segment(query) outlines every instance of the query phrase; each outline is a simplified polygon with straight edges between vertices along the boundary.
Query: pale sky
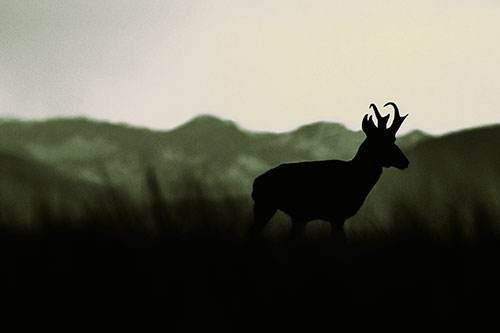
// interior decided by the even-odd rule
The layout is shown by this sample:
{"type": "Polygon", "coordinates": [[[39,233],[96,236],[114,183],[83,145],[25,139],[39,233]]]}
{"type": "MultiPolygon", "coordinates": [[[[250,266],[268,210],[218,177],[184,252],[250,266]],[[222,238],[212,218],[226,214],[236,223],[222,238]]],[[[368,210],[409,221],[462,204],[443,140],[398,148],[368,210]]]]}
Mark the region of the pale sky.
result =
{"type": "Polygon", "coordinates": [[[403,114],[410,113],[400,132],[418,128],[435,134],[460,128],[500,122],[500,2],[493,0],[383,0],[379,1],[289,0],[136,0],[0,0],[0,115],[30,119],[60,116],[83,116],[167,130],[201,113],[211,113],[237,122],[243,127],[255,130],[285,131],[318,120],[340,122],[357,131],[370,103],[377,103],[381,107],[386,101],[396,101],[403,114]]]}

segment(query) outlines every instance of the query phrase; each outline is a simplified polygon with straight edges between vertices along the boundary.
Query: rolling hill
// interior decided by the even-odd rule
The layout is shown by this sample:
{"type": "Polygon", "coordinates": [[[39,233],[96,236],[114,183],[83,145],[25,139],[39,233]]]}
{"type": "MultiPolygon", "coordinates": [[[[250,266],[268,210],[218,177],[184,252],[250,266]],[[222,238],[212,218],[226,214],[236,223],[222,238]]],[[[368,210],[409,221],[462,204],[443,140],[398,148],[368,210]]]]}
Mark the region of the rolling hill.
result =
{"type": "Polygon", "coordinates": [[[0,152],[0,172],[1,176],[0,181],[0,220],[5,221],[15,217],[16,223],[27,224],[38,219],[37,214],[49,207],[58,208],[55,210],[70,212],[74,216],[81,215],[83,206],[90,203],[98,197],[105,195],[105,187],[72,178],[60,172],[51,166],[34,159],[7,152],[0,152]]]}
{"type": "MultiPolygon", "coordinates": [[[[10,152],[45,163],[68,177],[97,184],[112,184],[122,186],[139,196],[143,187],[145,170],[155,168],[163,188],[169,195],[180,194],[186,179],[194,180],[207,189],[217,189],[218,194],[242,195],[247,193],[253,178],[267,169],[284,162],[335,158],[350,159],[365,136],[361,131],[353,132],[339,124],[320,122],[303,126],[293,131],[284,133],[254,133],[240,128],[233,122],[206,115],[202,115],[170,131],[156,131],[119,124],[106,123],[83,118],[53,119],[42,121],[4,121],[0,123],[0,151],[10,152]]],[[[427,138],[426,134],[415,131],[400,138],[401,146],[406,149],[427,138]]]]}
{"type": "MultiPolygon", "coordinates": [[[[259,133],[246,131],[233,122],[204,114],[170,131],[156,131],[119,124],[113,124],[80,118],[39,121],[0,121],[0,151],[2,178],[1,204],[5,207],[18,207],[23,212],[37,198],[51,198],[71,202],[98,197],[106,185],[119,186],[136,199],[143,199],[147,193],[146,175],[149,168],[155,170],[161,189],[169,199],[203,195],[211,197],[249,197],[253,178],[271,167],[286,162],[335,158],[347,160],[351,158],[364,138],[364,133],[351,131],[339,124],[320,122],[307,125],[286,133],[259,133]]],[[[352,218],[348,228],[355,232],[366,228],[365,221],[377,221],[377,228],[388,229],[398,227],[398,221],[413,221],[417,218],[424,227],[435,231],[448,231],[455,229],[474,231],[478,214],[498,216],[500,212],[500,125],[475,128],[433,137],[417,130],[398,138],[398,143],[410,159],[410,167],[404,171],[387,169],[368,197],[359,214],[352,218]]]]}
{"type": "Polygon", "coordinates": [[[384,172],[379,182],[372,191],[367,199],[366,205],[361,209],[360,214],[351,220],[362,225],[367,216],[379,221],[378,227],[389,229],[401,227],[422,228],[437,234],[449,235],[460,231],[472,236],[475,232],[482,232],[486,229],[498,233],[500,229],[500,223],[495,226],[480,225],[481,221],[498,221],[500,214],[500,149],[498,144],[500,140],[500,125],[467,129],[422,141],[406,152],[411,165],[403,172],[391,168],[384,172]],[[402,221],[418,222],[419,226],[393,225],[402,221]]]}

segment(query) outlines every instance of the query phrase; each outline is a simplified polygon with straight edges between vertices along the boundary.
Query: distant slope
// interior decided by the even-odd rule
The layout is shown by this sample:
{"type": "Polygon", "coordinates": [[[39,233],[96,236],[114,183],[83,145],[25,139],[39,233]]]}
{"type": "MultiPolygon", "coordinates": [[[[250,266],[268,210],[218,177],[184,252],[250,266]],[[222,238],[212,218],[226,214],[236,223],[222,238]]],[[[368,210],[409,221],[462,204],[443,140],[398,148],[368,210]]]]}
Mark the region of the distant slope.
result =
{"type": "Polygon", "coordinates": [[[357,220],[363,220],[363,214],[377,215],[382,221],[404,221],[408,216],[401,216],[407,214],[426,223],[426,228],[450,231],[450,228],[465,229],[472,233],[479,226],[477,216],[482,214],[490,220],[497,220],[499,225],[494,228],[500,231],[500,170],[500,125],[469,129],[422,141],[406,153],[411,163],[406,171],[390,169],[384,172],[381,180],[370,194],[362,213],[357,220]],[[443,225],[442,221],[454,221],[455,225],[443,225]]]}
{"type": "MultiPolygon", "coordinates": [[[[340,124],[321,122],[306,125],[288,133],[254,133],[240,128],[234,122],[207,115],[202,115],[170,131],[156,131],[119,124],[100,122],[84,118],[54,119],[43,121],[0,121],[0,149],[43,162],[69,177],[99,184],[108,183],[122,185],[136,195],[141,195],[145,172],[151,166],[155,169],[165,190],[173,194],[180,194],[186,179],[196,180],[206,188],[218,189],[219,194],[246,194],[253,178],[267,169],[284,162],[337,158],[350,160],[364,138],[364,133],[350,131],[340,124]]],[[[424,133],[411,133],[400,138],[402,147],[411,146],[427,137],[424,133]]]]}
{"type": "Polygon", "coordinates": [[[9,214],[16,217],[17,222],[32,221],[32,216],[36,216],[38,209],[42,209],[44,204],[59,209],[71,210],[80,209],[82,203],[88,203],[96,199],[99,195],[104,194],[103,188],[83,181],[70,178],[65,176],[50,166],[38,161],[7,152],[0,152],[0,175],[0,210],[4,221],[10,218],[9,214]]]}
{"type": "MultiPolygon", "coordinates": [[[[144,196],[146,169],[153,167],[162,187],[168,197],[192,195],[201,190],[207,195],[241,195],[248,197],[253,179],[262,172],[281,163],[335,158],[346,160],[351,158],[364,138],[362,131],[353,132],[341,125],[323,122],[306,125],[286,133],[258,133],[246,131],[232,122],[211,116],[200,116],[170,131],[155,131],[118,124],[105,123],[82,118],[39,121],[0,121],[0,170],[1,174],[0,203],[4,215],[8,206],[29,207],[35,198],[61,198],[61,192],[67,201],[78,201],[102,190],[101,185],[110,183],[121,186],[137,198],[144,196]]],[[[454,228],[475,230],[478,213],[500,216],[500,125],[470,129],[435,137],[416,130],[398,138],[397,142],[410,159],[410,167],[406,170],[386,169],[359,213],[348,224],[353,231],[367,220],[378,219],[377,228],[384,228],[388,223],[416,220],[423,221],[427,228],[439,230],[454,228]],[[442,221],[455,221],[455,225],[443,225],[442,221]]]]}

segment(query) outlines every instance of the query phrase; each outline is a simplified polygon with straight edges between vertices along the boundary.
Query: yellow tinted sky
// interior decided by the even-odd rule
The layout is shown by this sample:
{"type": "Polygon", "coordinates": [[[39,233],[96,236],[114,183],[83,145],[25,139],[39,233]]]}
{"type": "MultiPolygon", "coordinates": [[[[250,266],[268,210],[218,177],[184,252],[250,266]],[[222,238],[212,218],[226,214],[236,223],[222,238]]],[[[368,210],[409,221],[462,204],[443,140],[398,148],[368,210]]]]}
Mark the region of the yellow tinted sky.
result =
{"type": "Polygon", "coordinates": [[[0,7],[0,39],[3,54],[0,59],[0,114],[29,118],[81,115],[157,128],[170,128],[200,113],[212,113],[238,122],[244,127],[259,130],[283,131],[317,120],[338,121],[357,131],[371,101],[381,105],[390,100],[397,102],[402,112],[410,114],[401,131],[418,128],[435,133],[500,121],[500,4],[496,1],[428,1],[357,1],[268,0],[242,1],[134,1],[89,1],[41,2],[5,1],[0,7]]]}

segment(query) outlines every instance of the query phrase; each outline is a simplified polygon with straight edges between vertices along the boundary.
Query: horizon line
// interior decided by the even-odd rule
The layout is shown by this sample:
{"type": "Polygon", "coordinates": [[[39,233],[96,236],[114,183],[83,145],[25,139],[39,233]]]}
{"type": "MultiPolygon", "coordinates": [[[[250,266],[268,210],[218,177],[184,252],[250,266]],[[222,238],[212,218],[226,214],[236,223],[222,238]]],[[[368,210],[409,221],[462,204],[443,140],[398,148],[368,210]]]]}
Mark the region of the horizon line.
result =
{"type": "MultiPolygon", "coordinates": [[[[325,120],[316,120],[305,122],[290,129],[279,131],[249,128],[243,125],[239,122],[235,120],[226,118],[216,114],[205,112],[191,117],[179,124],[169,127],[154,127],[147,125],[130,123],[125,121],[119,121],[102,118],[96,118],[85,115],[51,116],[32,118],[8,115],[0,115],[0,122],[14,121],[21,122],[46,122],[58,120],[76,120],[80,119],[98,123],[104,123],[139,129],[143,129],[158,132],[169,132],[180,128],[190,123],[199,118],[207,117],[214,118],[222,122],[229,122],[233,124],[239,129],[246,132],[260,134],[283,134],[295,132],[301,128],[306,126],[323,123],[339,125],[350,131],[355,132],[361,131],[361,124],[359,129],[354,129],[342,122],[325,120]]],[[[500,122],[496,123],[491,123],[480,125],[476,125],[438,132],[433,132],[420,128],[413,127],[406,130],[400,136],[409,134],[416,131],[433,136],[439,136],[466,130],[480,128],[497,125],[500,125],[500,122]]]]}

